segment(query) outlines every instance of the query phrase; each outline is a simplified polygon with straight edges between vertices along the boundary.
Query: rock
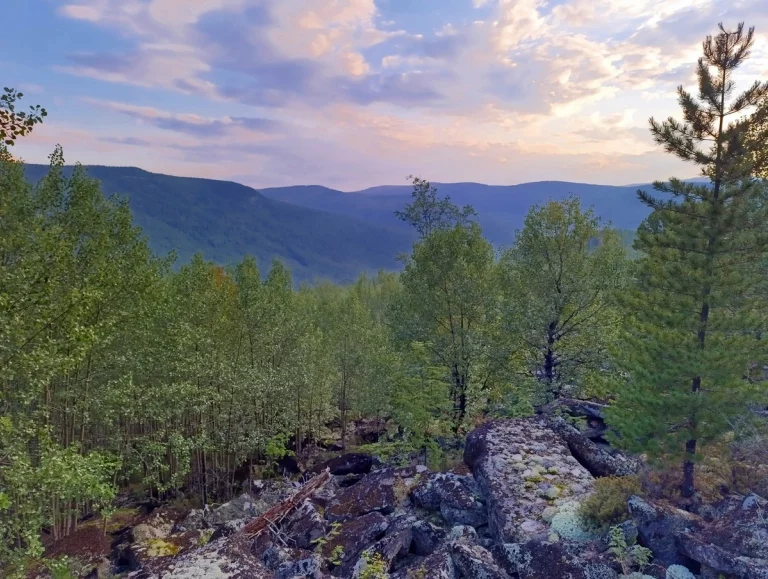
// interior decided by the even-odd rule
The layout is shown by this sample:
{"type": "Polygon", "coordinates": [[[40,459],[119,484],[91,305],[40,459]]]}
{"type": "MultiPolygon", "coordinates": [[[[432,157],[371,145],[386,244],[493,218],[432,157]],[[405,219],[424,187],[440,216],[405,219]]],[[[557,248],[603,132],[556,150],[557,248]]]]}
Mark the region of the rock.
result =
{"type": "Polygon", "coordinates": [[[319,464],[310,469],[310,472],[319,473],[328,468],[331,475],[341,476],[351,474],[366,474],[371,471],[374,461],[372,455],[363,453],[347,453],[319,464]]]}
{"type": "Polygon", "coordinates": [[[251,553],[244,542],[232,541],[228,537],[211,542],[204,546],[190,551],[173,558],[168,558],[149,569],[144,569],[140,572],[144,578],[171,579],[199,579],[205,577],[220,579],[249,579],[257,577],[262,578],[271,577],[271,572],[251,553]]]}
{"type": "Polygon", "coordinates": [[[327,524],[313,503],[307,499],[292,513],[289,516],[283,526],[283,530],[294,543],[297,548],[304,549],[314,549],[315,541],[325,535],[327,531],[327,524]]]}
{"type": "Polygon", "coordinates": [[[676,538],[687,532],[695,530],[702,526],[702,522],[696,515],[670,506],[662,505],[653,505],[636,496],[632,496],[628,501],[628,506],[630,514],[638,529],[638,543],[652,550],[654,563],[666,566],[677,564],[688,567],[692,563],[691,559],[679,552],[676,543],[676,538]]]}
{"type": "Polygon", "coordinates": [[[483,504],[479,499],[480,495],[479,490],[474,480],[468,476],[464,476],[453,473],[429,473],[424,480],[415,487],[411,494],[415,505],[430,510],[440,510],[443,517],[450,525],[462,525],[481,526],[487,523],[487,513],[483,504]]]}
{"type": "Polygon", "coordinates": [[[417,521],[412,527],[412,549],[415,554],[423,556],[428,556],[435,552],[438,548],[445,536],[445,532],[441,529],[430,523],[425,521],[417,521]]]}
{"type": "Polygon", "coordinates": [[[204,519],[204,513],[203,509],[191,509],[181,522],[177,523],[173,530],[175,532],[182,532],[205,529],[207,525],[204,519]]]}
{"type": "Polygon", "coordinates": [[[299,474],[304,470],[297,457],[293,454],[287,454],[279,459],[276,464],[278,473],[283,475],[290,474],[299,474]]]}
{"type": "Polygon", "coordinates": [[[681,533],[677,538],[677,544],[681,553],[710,571],[713,576],[721,574],[731,577],[757,579],[768,579],[768,557],[766,557],[766,545],[768,545],[768,518],[760,506],[765,501],[758,496],[746,498],[740,508],[734,509],[720,518],[715,519],[707,524],[681,533]]]}
{"type": "Polygon", "coordinates": [[[573,458],[564,442],[541,418],[532,417],[522,419],[489,421],[468,434],[463,460],[472,471],[487,507],[489,529],[496,542],[524,542],[533,538],[547,538],[548,526],[541,518],[546,507],[581,499],[592,492],[593,476],[573,458]],[[560,496],[552,501],[538,495],[552,487],[560,489],[560,496]]]}
{"type": "Polygon", "coordinates": [[[584,579],[614,579],[619,576],[610,566],[611,561],[592,544],[587,546],[583,543],[555,542],[532,540],[522,544],[508,544],[498,545],[493,548],[493,553],[501,566],[511,575],[515,574],[521,579],[548,579],[553,578],[584,579]]]}
{"type": "Polygon", "coordinates": [[[566,443],[572,455],[594,476],[629,476],[637,473],[639,465],[636,459],[627,456],[617,451],[611,452],[593,442],[561,417],[553,417],[548,420],[551,427],[566,443]]]}
{"type": "Polygon", "coordinates": [[[478,545],[472,545],[460,542],[456,542],[451,545],[451,557],[462,578],[469,579],[509,579],[509,575],[500,567],[496,563],[491,553],[484,548],[478,545]]]}
{"type": "Polygon", "coordinates": [[[228,521],[216,527],[209,540],[215,540],[222,537],[227,537],[241,530],[248,521],[245,519],[233,519],[235,520],[228,521]]]}
{"type": "Polygon", "coordinates": [[[323,561],[319,555],[306,551],[293,551],[290,558],[278,566],[274,571],[274,579],[320,578],[323,577],[323,561]]]}
{"type": "Polygon", "coordinates": [[[173,522],[161,512],[157,512],[144,522],[133,527],[131,531],[132,541],[138,543],[143,543],[153,539],[166,539],[171,533],[174,526],[173,522]]]}
{"type": "Polygon", "coordinates": [[[475,544],[479,542],[479,537],[477,532],[472,526],[466,526],[460,525],[452,528],[449,533],[448,538],[449,542],[461,542],[469,544],[475,544]]]}
{"type": "Polygon", "coordinates": [[[445,550],[441,550],[432,554],[422,561],[414,563],[405,569],[394,574],[391,579],[458,579],[458,572],[449,553],[445,550]]]}
{"type": "Polygon", "coordinates": [[[370,512],[362,516],[336,526],[326,535],[327,541],[321,548],[321,553],[327,560],[334,560],[341,565],[356,561],[361,551],[383,536],[390,524],[384,516],[378,512],[370,512]]]}
{"type": "Polygon", "coordinates": [[[412,489],[420,482],[420,478],[424,476],[428,470],[424,465],[399,469],[389,468],[376,471],[368,475],[358,483],[341,491],[327,506],[325,514],[326,518],[331,521],[345,521],[372,512],[378,512],[389,514],[406,501],[412,489]]]}
{"type": "Polygon", "coordinates": [[[260,509],[253,497],[247,493],[243,493],[242,495],[206,513],[205,517],[206,523],[213,526],[239,519],[249,519],[257,516],[267,509],[260,509]]]}
{"type": "Polygon", "coordinates": [[[386,536],[362,552],[360,557],[354,567],[352,573],[353,579],[358,579],[368,566],[368,560],[374,557],[378,556],[383,563],[387,573],[391,569],[394,562],[397,558],[406,556],[410,548],[412,540],[412,534],[411,527],[408,526],[386,536]]]}

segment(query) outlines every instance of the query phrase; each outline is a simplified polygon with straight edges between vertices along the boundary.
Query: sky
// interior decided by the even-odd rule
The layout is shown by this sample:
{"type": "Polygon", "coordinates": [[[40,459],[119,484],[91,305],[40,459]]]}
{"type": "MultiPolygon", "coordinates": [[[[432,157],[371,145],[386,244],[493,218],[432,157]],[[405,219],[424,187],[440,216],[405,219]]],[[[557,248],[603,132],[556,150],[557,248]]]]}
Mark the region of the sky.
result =
{"type": "Polygon", "coordinates": [[[697,173],[663,152],[650,138],[647,120],[677,114],[676,86],[695,88],[694,70],[703,39],[722,22],[729,28],[742,21],[757,28],[753,53],[736,78],[744,83],[768,78],[768,2],[763,0],[3,0],[4,27],[0,39],[0,84],[23,90],[25,104],[43,104],[50,116],[13,148],[27,162],[45,162],[56,143],[62,144],[67,162],[138,167],[168,174],[233,180],[257,187],[320,184],[348,191],[381,184],[404,184],[411,173],[433,181],[511,184],[549,179],[622,185],[697,173]]]}

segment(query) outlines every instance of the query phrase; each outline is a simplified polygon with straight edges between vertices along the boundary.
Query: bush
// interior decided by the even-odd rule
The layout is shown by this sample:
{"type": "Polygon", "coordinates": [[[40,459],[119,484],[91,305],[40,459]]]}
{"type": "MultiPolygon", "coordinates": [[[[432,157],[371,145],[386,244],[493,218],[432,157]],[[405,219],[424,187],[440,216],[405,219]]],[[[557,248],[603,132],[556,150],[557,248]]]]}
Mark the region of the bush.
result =
{"type": "Polygon", "coordinates": [[[600,533],[608,531],[610,527],[625,521],[629,516],[627,501],[630,496],[641,494],[641,487],[637,477],[603,477],[595,480],[595,492],[580,503],[579,514],[586,524],[600,533]]]}

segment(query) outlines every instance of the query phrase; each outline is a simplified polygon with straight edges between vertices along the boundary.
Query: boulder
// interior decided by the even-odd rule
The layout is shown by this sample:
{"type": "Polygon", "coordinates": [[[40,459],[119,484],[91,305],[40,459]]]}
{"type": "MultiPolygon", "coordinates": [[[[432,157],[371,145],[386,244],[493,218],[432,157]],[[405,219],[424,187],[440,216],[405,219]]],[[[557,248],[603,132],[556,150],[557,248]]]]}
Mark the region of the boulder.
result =
{"type": "Polygon", "coordinates": [[[427,556],[432,554],[437,550],[446,534],[444,530],[426,521],[418,521],[411,527],[412,537],[412,550],[416,555],[427,556]]]}
{"type": "Polygon", "coordinates": [[[416,562],[392,575],[392,579],[459,579],[458,572],[449,553],[444,549],[436,552],[424,559],[416,562]]]}
{"type": "Polygon", "coordinates": [[[326,542],[321,546],[320,553],[335,566],[347,568],[349,563],[354,564],[362,550],[381,538],[389,528],[390,524],[382,514],[374,511],[336,526],[326,536],[326,542]]]}
{"type": "Polygon", "coordinates": [[[496,545],[493,549],[493,553],[500,564],[510,575],[515,575],[522,579],[548,579],[553,578],[586,579],[614,579],[619,576],[611,566],[610,561],[605,554],[600,552],[596,545],[587,545],[580,543],[532,540],[525,543],[496,545]]]}
{"type": "Polygon", "coordinates": [[[308,498],[292,512],[284,523],[283,530],[297,548],[304,549],[310,549],[314,548],[315,542],[326,534],[328,525],[314,504],[308,498]]]}
{"type": "Polygon", "coordinates": [[[491,553],[487,550],[479,545],[474,545],[461,542],[451,543],[450,550],[451,557],[456,568],[464,579],[509,579],[510,576],[496,563],[491,553]]]}
{"type": "Polygon", "coordinates": [[[481,526],[487,523],[487,513],[484,505],[480,500],[480,492],[475,481],[471,477],[450,473],[430,473],[412,490],[411,497],[415,505],[430,510],[439,510],[447,522],[451,525],[462,525],[481,526]]]}
{"type": "Polygon", "coordinates": [[[325,514],[326,518],[331,521],[346,521],[371,512],[379,512],[385,514],[390,514],[407,500],[409,494],[428,470],[425,466],[417,466],[400,469],[388,468],[373,472],[353,486],[343,489],[328,504],[325,514]]]}
{"type": "Polygon", "coordinates": [[[363,551],[355,564],[351,574],[354,579],[358,579],[364,572],[368,565],[368,561],[377,556],[383,563],[387,572],[391,569],[395,560],[400,557],[405,557],[409,551],[412,540],[411,526],[407,526],[389,534],[378,541],[373,545],[363,551]]]}
{"type": "Polygon", "coordinates": [[[628,501],[628,508],[638,530],[638,542],[653,551],[653,562],[665,566],[677,564],[689,567],[692,563],[691,559],[678,551],[676,539],[684,533],[694,531],[702,526],[703,522],[700,518],[693,514],[667,505],[651,504],[639,497],[633,495],[628,501]]]}
{"type": "Polygon", "coordinates": [[[566,443],[573,457],[586,467],[593,476],[628,476],[638,473],[639,464],[637,460],[617,451],[610,452],[604,447],[598,445],[561,417],[553,417],[548,420],[551,427],[566,443]]]}
{"type": "Polygon", "coordinates": [[[270,578],[273,574],[251,553],[246,543],[241,541],[234,541],[228,538],[223,538],[216,541],[212,541],[203,547],[191,550],[173,558],[166,558],[150,566],[145,566],[142,570],[127,576],[146,579],[198,579],[204,577],[215,577],[219,579],[250,579],[256,577],[270,578]]]}
{"type": "Polygon", "coordinates": [[[374,459],[370,454],[360,453],[347,453],[340,456],[336,457],[314,466],[309,472],[319,473],[328,468],[331,475],[341,476],[351,474],[366,474],[370,472],[374,463],[374,459]]]}
{"type": "Polygon", "coordinates": [[[740,579],[768,579],[768,554],[766,550],[768,543],[768,517],[765,513],[768,502],[755,495],[750,495],[742,502],[741,506],[697,529],[681,533],[677,538],[677,544],[682,554],[700,564],[714,576],[721,574],[740,579]]]}
{"type": "Polygon", "coordinates": [[[487,508],[489,529],[495,541],[501,543],[524,542],[530,539],[547,537],[549,529],[541,516],[546,508],[582,499],[593,491],[593,477],[571,454],[563,440],[549,428],[545,420],[536,416],[522,419],[489,421],[474,430],[468,435],[464,453],[464,461],[473,473],[487,508]]]}
{"type": "Polygon", "coordinates": [[[256,517],[267,509],[261,507],[251,495],[247,493],[243,493],[242,495],[228,502],[223,504],[217,508],[206,512],[205,516],[205,520],[208,525],[213,526],[220,525],[226,522],[241,519],[250,519],[256,517]]]}

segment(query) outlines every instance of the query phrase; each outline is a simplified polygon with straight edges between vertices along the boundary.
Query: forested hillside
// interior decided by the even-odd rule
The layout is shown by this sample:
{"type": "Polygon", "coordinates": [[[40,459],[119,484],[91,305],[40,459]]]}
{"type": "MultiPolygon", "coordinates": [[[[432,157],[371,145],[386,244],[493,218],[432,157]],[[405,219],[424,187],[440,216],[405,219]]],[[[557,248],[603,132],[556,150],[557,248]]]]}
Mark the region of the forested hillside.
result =
{"type": "MultiPolygon", "coordinates": [[[[266,576],[227,565],[236,554],[253,570],[270,564],[275,577],[297,577],[295,561],[312,561],[312,574],[373,579],[425,576],[428,562],[462,577],[545,578],[600,566],[606,577],[639,577],[645,569],[660,577],[764,577],[768,570],[762,551],[768,527],[763,512],[768,485],[768,393],[765,372],[768,317],[768,83],[758,82],[736,95],[732,75],[749,53],[754,31],[741,26],[705,40],[697,95],[678,91],[684,121],[650,119],[651,134],[659,145],[708,176],[708,184],[671,179],[621,199],[633,216],[645,215],[634,233],[605,224],[585,193],[530,204],[512,244],[499,251],[486,234],[479,208],[419,177],[393,214],[409,232],[383,229],[375,247],[362,243],[372,233],[368,223],[278,203],[240,185],[151,175],[135,169],[67,168],[59,146],[46,169],[26,166],[12,155],[14,142],[43,121],[44,111],[17,112],[19,95],[8,88],[0,108],[0,342],[0,576],[64,577],[136,572],[155,577],[198,577],[208,563],[193,558],[194,572],[152,571],[152,560],[198,553],[225,559],[226,576],[266,576]],[[344,275],[373,256],[385,266],[405,242],[401,272],[360,273],[352,283],[294,284],[292,269],[277,259],[265,268],[261,262],[291,247],[306,276],[314,258],[344,275]],[[213,507],[254,488],[264,491],[275,478],[289,490],[257,513],[249,494],[239,502],[252,520],[237,527],[211,521],[213,507]],[[180,265],[150,244],[153,226],[169,248],[183,231],[193,245],[210,238],[219,254],[196,254],[180,265]],[[351,450],[363,452],[340,460],[365,460],[366,469],[302,469],[301,461],[351,450]],[[198,518],[139,524],[126,532],[126,510],[147,516],[167,506],[198,518]],[[61,556],[65,545],[81,556],[83,543],[104,549],[80,566],[61,556]],[[302,508],[312,532],[281,527],[282,516],[302,508]],[[315,502],[299,493],[329,485],[315,502]],[[416,505],[433,513],[416,522],[416,505]],[[241,251],[257,253],[225,266],[241,251]],[[132,202],[107,194],[131,192],[132,202]],[[586,408],[576,418],[562,408],[586,408]],[[358,437],[360,424],[375,425],[358,437]]],[[[510,199],[510,215],[523,209],[510,199]]]]}
{"type": "MultiPolygon", "coordinates": [[[[246,186],[231,182],[163,175],[128,167],[88,167],[88,175],[100,181],[103,192],[108,196],[116,194],[127,198],[135,221],[147,236],[151,248],[160,255],[176,250],[180,263],[188,263],[197,251],[218,264],[234,264],[246,255],[254,256],[262,268],[267,268],[273,259],[280,258],[291,270],[298,281],[325,279],[349,283],[364,271],[375,272],[379,269],[395,270],[397,266],[395,255],[409,248],[412,237],[407,231],[393,227],[368,223],[353,217],[310,209],[273,200],[246,186]]],[[[35,183],[47,173],[47,167],[40,165],[26,165],[26,176],[35,183]]],[[[72,175],[70,166],[64,168],[64,175],[72,175]]]]}

